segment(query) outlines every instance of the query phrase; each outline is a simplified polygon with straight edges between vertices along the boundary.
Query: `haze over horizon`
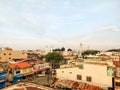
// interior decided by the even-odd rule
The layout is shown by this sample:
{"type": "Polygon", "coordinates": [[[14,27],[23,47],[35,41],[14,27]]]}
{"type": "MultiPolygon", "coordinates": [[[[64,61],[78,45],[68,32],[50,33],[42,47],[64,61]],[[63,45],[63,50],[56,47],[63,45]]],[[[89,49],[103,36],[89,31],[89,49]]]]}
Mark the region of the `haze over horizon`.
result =
{"type": "Polygon", "coordinates": [[[68,0],[0,0],[0,47],[10,47],[14,49],[35,49],[46,48],[46,46],[53,46],[53,48],[60,48],[62,47],[75,49],[79,49],[80,43],[82,42],[85,49],[89,48],[94,49],[105,50],[115,48],[120,48],[120,0],[68,0]]]}

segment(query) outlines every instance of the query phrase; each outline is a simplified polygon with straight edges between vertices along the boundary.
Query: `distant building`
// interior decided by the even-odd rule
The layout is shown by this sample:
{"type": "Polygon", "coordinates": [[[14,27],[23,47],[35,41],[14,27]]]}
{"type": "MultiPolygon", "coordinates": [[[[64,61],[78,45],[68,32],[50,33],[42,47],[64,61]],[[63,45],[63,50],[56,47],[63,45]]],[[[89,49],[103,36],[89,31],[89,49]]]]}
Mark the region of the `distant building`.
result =
{"type": "Polygon", "coordinates": [[[1,49],[0,52],[0,62],[8,62],[14,59],[26,59],[27,58],[27,54],[23,51],[15,50],[10,49],[12,48],[3,48],[5,49],[1,49]]]}
{"type": "Polygon", "coordinates": [[[80,43],[80,51],[78,53],[78,59],[81,59],[82,58],[83,46],[83,45],[84,44],[80,43]]]}

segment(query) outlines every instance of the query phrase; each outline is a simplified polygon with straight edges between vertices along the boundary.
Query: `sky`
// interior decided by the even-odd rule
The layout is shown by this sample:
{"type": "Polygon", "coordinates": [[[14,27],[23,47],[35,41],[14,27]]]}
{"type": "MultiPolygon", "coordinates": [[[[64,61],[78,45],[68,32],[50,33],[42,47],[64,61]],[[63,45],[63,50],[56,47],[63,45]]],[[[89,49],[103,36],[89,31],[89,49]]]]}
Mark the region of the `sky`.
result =
{"type": "Polygon", "coordinates": [[[94,49],[105,50],[113,48],[120,48],[120,0],[0,0],[0,47],[10,47],[14,49],[45,49],[48,45],[48,47],[59,48],[63,47],[78,50],[80,46],[80,43],[82,43],[84,49],[94,49]]]}

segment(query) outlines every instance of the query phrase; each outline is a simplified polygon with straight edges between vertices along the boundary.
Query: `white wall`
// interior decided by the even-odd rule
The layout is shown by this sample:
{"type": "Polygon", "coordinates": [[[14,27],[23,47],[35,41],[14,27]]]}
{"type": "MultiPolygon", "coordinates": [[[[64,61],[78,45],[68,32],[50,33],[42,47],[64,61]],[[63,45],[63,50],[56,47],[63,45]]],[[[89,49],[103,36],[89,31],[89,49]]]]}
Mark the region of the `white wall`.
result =
{"type": "Polygon", "coordinates": [[[84,64],[84,68],[82,69],[77,68],[79,67],[69,68],[58,69],[56,70],[57,72],[57,78],[65,79],[72,80],[80,82],[80,81],[88,83],[99,86],[104,88],[107,87],[112,87],[112,77],[111,76],[107,76],[107,66],[106,65],[102,66],[103,65],[88,64],[84,64]],[[92,77],[92,81],[91,82],[87,82],[86,80],[86,76],[91,76],[92,77]],[[80,75],[82,75],[82,80],[77,80],[77,74],[80,75]],[[71,75],[70,73],[71,71],[71,75]],[[65,73],[62,73],[63,72],[65,73]]]}

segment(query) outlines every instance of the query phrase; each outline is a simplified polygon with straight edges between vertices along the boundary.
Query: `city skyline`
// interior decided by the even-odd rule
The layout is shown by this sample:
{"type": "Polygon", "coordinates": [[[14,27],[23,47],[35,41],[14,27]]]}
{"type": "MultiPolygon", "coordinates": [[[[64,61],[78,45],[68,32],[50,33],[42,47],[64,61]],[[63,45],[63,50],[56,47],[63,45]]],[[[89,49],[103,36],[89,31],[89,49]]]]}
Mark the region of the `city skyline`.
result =
{"type": "Polygon", "coordinates": [[[57,1],[51,0],[4,0],[0,0],[0,33],[1,31],[0,36],[1,37],[0,44],[1,47],[10,47],[14,49],[35,49],[46,48],[46,46],[53,46],[53,48],[62,47],[75,49],[79,49],[80,45],[80,43],[83,43],[84,48],[87,49],[88,47],[92,49],[96,49],[103,50],[115,48],[120,48],[120,4],[119,6],[120,1],[118,0],[89,0],[85,1],[79,0],[55,0],[57,1]]]}

